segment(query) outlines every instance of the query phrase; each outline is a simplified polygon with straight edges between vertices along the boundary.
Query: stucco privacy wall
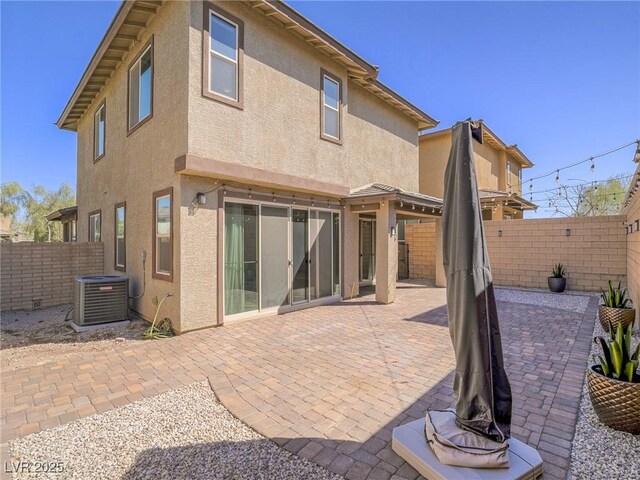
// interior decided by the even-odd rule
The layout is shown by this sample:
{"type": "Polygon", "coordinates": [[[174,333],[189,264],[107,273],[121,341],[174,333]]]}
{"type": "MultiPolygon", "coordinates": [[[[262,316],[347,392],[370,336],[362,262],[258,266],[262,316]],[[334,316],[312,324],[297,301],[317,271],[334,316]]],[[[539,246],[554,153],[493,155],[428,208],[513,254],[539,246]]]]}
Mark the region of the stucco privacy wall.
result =
{"type": "MultiPolygon", "coordinates": [[[[627,222],[634,230],[626,236],[627,254],[628,287],[630,295],[636,309],[637,315],[640,308],[640,232],[638,229],[640,222],[640,195],[636,194],[629,205],[625,210],[627,222]]],[[[640,164],[635,171],[636,176],[640,175],[640,164]]]]}
{"type": "Polygon", "coordinates": [[[436,243],[435,239],[436,231],[436,226],[435,221],[421,223],[410,223],[405,225],[405,241],[409,246],[409,278],[423,278],[435,280],[436,248],[436,243]]]}
{"type": "MultiPolygon", "coordinates": [[[[547,279],[554,264],[559,262],[564,264],[568,273],[567,289],[596,291],[605,286],[608,280],[626,282],[627,268],[627,239],[624,233],[625,215],[599,217],[538,219],[490,221],[484,223],[494,281],[498,285],[539,288],[547,288],[547,279]]],[[[418,231],[433,228],[428,224],[413,224],[407,226],[413,237],[420,237],[418,231]]],[[[428,265],[410,265],[410,272],[428,268],[428,265]]],[[[410,261],[416,261],[424,257],[410,254],[410,261]]],[[[410,251],[416,249],[409,245],[410,251]]]]}
{"type": "Polygon", "coordinates": [[[418,174],[417,123],[363,89],[348,81],[345,69],[291,33],[241,2],[216,2],[217,6],[244,21],[244,108],[239,109],[202,96],[202,56],[203,2],[190,2],[189,59],[189,153],[207,158],[246,165],[280,173],[285,173],[351,187],[355,187],[374,182],[382,182],[413,191],[418,190],[418,174]],[[343,145],[320,139],[320,96],[321,68],[341,77],[343,88],[343,145]]]}
{"type": "Polygon", "coordinates": [[[114,270],[114,205],[126,200],[126,274],[131,277],[130,288],[132,294],[138,294],[142,288],[143,278],[141,253],[146,250],[146,291],[142,299],[132,302],[132,307],[148,319],[152,319],[156,309],[155,300],[167,293],[174,295],[163,305],[161,315],[171,318],[178,330],[182,329],[178,321],[180,303],[179,288],[180,274],[179,250],[180,236],[178,217],[179,181],[174,172],[174,159],[187,151],[187,111],[188,47],[187,43],[189,2],[166,2],[152,19],[138,42],[127,55],[80,121],[78,127],[78,181],[77,185],[78,213],[78,239],[85,242],[88,238],[88,216],[91,211],[101,210],[102,220],[101,234],[104,245],[104,271],[108,274],[122,273],[114,270]],[[127,76],[129,66],[153,37],[153,117],[132,133],[127,133],[127,76]],[[173,224],[173,283],[152,278],[153,213],[153,191],[174,187],[173,224]],[[93,163],[93,116],[98,106],[106,98],[106,117],[105,156],[97,162],[93,163]]]}
{"type": "Polygon", "coordinates": [[[73,277],[80,275],[103,275],[103,243],[41,243],[22,242],[18,243],[0,243],[0,285],[1,311],[28,310],[72,303],[73,299],[73,277]]]}

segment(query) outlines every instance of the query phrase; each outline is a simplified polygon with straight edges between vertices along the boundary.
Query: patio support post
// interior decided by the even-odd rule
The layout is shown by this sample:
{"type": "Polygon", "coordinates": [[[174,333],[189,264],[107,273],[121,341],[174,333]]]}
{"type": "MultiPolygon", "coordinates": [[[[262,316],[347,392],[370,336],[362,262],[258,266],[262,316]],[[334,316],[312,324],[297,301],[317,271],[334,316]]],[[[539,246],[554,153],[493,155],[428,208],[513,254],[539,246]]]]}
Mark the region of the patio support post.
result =
{"type": "Polygon", "coordinates": [[[381,204],[380,208],[377,212],[376,231],[376,265],[375,269],[376,275],[376,302],[384,304],[394,303],[396,294],[396,285],[398,261],[397,225],[395,208],[392,202],[386,201],[381,204]]]}
{"type": "Polygon", "coordinates": [[[446,276],[444,271],[443,258],[443,237],[442,220],[438,218],[435,221],[435,257],[436,255],[435,264],[435,283],[437,287],[446,287],[447,285],[446,276]]]}
{"type": "Polygon", "coordinates": [[[342,294],[343,298],[348,299],[359,295],[359,221],[359,215],[350,212],[348,206],[343,212],[343,250],[342,254],[343,264],[343,279],[342,294]]]}

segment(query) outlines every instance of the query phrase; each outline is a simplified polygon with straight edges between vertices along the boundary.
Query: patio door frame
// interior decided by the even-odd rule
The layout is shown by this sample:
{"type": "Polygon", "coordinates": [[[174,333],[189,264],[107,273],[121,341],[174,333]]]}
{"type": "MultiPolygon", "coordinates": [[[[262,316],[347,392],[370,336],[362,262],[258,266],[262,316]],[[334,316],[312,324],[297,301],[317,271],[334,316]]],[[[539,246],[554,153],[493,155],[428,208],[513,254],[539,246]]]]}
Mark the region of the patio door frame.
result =
{"type": "Polygon", "coordinates": [[[359,285],[371,285],[375,282],[376,248],[376,218],[360,218],[359,220],[359,226],[358,230],[359,234],[359,285]],[[364,271],[363,266],[364,255],[363,250],[362,228],[365,221],[371,224],[371,258],[373,262],[373,274],[371,279],[364,279],[363,276],[364,271]]]}
{"type": "Polygon", "coordinates": [[[311,253],[310,219],[312,211],[324,211],[330,213],[330,226],[332,234],[331,249],[331,262],[334,254],[333,230],[334,226],[333,215],[337,214],[339,218],[338,236],[339,240],[339,270],[338,274],[340,289],[342,288],[343,274],[343,263],[342,252],[344,247],[343,236],[343,214],[340,208],[326,208],[285,203],[258,199],[248,199],[242,196],[233,196],[232,191],[220,197],[220,209],[224,214],[217,220],[223,224],[219,230],[220,234],[218,261],[223,263],[218,270],[222,288],[218,289],[218,300],[222,323],[282,313],[341,300],[341,294],[333,294],[334,282],[333,262],[331,265],[331,283],[332,295],[311,300],[311,266],[308,260],[311,253]],[[257,301],[258,309],[250,311],[227,315],[225,311],[225,291],[226,281],[224,277],[225,241],[226,232],[224,222],[225,208],[227,203],[233,203],[254,205],[258,206],[258,250],[257,301]],[[288,248],[288,303],[280,306],[262,308],[262,205],[287,209],[288,217],[287,228],[288,248]],[[307,216],[307,299],[293,303],[293,209],[298,210],[306,210],[307,216]]]}

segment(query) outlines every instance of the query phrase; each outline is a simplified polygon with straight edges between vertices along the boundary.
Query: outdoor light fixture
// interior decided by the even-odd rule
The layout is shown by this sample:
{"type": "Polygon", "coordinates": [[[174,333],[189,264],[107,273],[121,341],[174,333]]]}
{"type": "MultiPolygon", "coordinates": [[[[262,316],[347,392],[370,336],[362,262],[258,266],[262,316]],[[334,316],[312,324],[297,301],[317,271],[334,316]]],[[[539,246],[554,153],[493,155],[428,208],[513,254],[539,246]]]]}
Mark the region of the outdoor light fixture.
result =
{"type": "Polygon", "coordinates": [[[390,230],[391,237],[395,237],[396,235],[396,227],[391,225],[390,230]]]}
{"type": "Polygon", "coordinates": [[[204,193],[200,192],[199,191],[196,195],[196,202],[198,205],[202,205],[206,204],[206,196],[204,193]]]}
{"type": "Polygon", "coordinates": [[[634,157],[634,162],[636,163],[640,163],[640,140],[639,140],[635,143],[637,143],[637,148],[634,157]]]}
{"type": "Polygon", "coordinates": [[[227,195],[227,191],[225,186],[223,183],[223,195],[227,195]]]}
{"type": "Polygon", "coordinates": [[[570,236],[571,232],[571,231],[568,227],[566,230],[566,236],[570,236]]]}

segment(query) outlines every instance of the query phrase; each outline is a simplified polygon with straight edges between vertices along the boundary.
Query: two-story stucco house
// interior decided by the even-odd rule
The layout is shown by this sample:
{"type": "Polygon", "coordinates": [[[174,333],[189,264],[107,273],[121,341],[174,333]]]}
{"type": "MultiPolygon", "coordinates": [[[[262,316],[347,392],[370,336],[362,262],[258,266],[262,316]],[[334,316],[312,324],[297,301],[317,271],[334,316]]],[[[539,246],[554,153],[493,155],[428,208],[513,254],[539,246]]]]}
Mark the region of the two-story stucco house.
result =
{"type": "Polygon", "coordinates": [[[77,131],[78,207],[78,241],[104,241],[105,273],[123,273],[131,278],[131,307],[148,319],[153,317],[159,297],[171,294],[160,315],[169,317],[178,333],[240,319],[311,306],[358,294],[359,283],[376,277],[376,300],[382,303],[394,302],[397,262],[397,220],[431,215],[441,202],[419,192],[418,132],[436,125],[436,121],[376,79],[379,70],[282,2],[164,2],[148,0],[123,2],[57,123],[60,128],[77,131]]]}
{"type": "MultiPolygon", "coordinates": [[[[523,219],[523,211],[536,209],[536,205],[523,198],[522,183],[522,173],[524,169],[530,168],[534,165],[516,145],[508,145],[502,140],[481,120],[477,124],[482,124],[482,143],[474,142],[474,157],[478,179],[478,186],[483,209],[484,220],[523,219]]],[[[443,198],[444,175],[451,145],[452,128],[422,133],[419,138],[420,179],[419,192],[439,198],[443,198]]]]}

